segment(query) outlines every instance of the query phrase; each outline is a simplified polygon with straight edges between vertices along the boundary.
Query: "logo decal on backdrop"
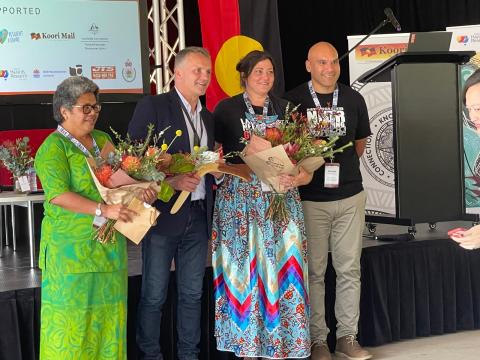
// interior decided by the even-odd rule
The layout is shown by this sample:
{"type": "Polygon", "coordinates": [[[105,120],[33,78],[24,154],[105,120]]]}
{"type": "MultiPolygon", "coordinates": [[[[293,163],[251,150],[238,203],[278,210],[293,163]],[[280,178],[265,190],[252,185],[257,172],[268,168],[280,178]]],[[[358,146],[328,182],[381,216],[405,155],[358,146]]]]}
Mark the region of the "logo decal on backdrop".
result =
{"type": "Polygon", "coordinates": [[[459,35],[461,36],[457,36],[456,39],[457,43],[465,44],[466,45],[468,43],[469,39],[470,38],[466,35],[459,35]]]}
{"type": "Polygon", "coordinates": [[[408,45],[404,43],[392,43],[390,44],[375,44],[361,45],[355,49],[355,59],[358,61],[373,61],[386,60],[392,56],[406,51],[408,45]]]}
{"type": "Polygon", "coordinates": [[[7,29],[2,29],[0,32],[0,44],[4,44],[7,39],[8,35],[8,33],[7,29]]]}
{"type": "Polygon", "coordinates": [[[116,67],[114,66],[91,66],[91,79],[94,80],[96,79],[101,80],[111,80],[116,79],[116,67]]]}
{"type": "Polygon", "coordinates": [[[40,78],[41,73],[39,69],[34,69],[32,73],[34,79],[35,78],[40,78]]]}
{"type": "Polygon", "coordinates": [[[9,75],[11,79],[20,80],[27,80],[28,77],[25,71],[26,70],[24,70],[20,68],[14,68],[10,70],[10,74],[9,75]]]}
{"type": "Polygon", "coordinates": [[[76,38],[75,32],[62,32],[50,33],[44,32],[40,33],[36,32],[32,32],[31,34],[30,32],[31,40],[45,40],[60,41],[71,40],[75,40],[76,38]]]}
{"type": "Polygon", "coordinates": [[[23,31],[8,31],[8,30],[4,28],[5,29],[0,30],[0,45],[7,43],[12,44],[18,43],[20,42],[23,35],[23,31]]]}
{"type": "Polygon", "coordinates": [[[394,187],[394,160],[392,144],[393,144],[393,121],[391,108],[382,110],[373,116],[370,123],[373,135],[368,138],[364,155],[361,160],[365,168],[375,180],[389,187],[394,187]]]}
{"type": "Polygon", "coordinates": [[[394,168],[393,139],[393,118],[391,102],[391,83],[364,84],[356,82],[351,87],[360,92],[365,99],[369,113],[371,130],[372,134],[367,140],[364,154],[361,159],[361,169],[365,179],[365,171],[373,181],[365,182],[364,186],[368,194],[368,214],[395,214],[395,196],[394,189],[395,185],[394,168]]]}
{"type": "Polygon", "coordinates": [[[101,31],[101,27],[96,23],[92,23],[88,28],[87,33],[82,34],[80,41],[83,45],[85,50],[102,51],[107,50],[110,41],[109,37],[102,34],[104,36],[98,36],[101,31]]]}
{"type": "Polygon", "coordinates": [[[92,23],[88,31],[92,34],[94,35],[92,36],[96,36],[99,31],[99,27],[94,23],[92,23]]]}
{"type": "Polygon", "coordinates": [[[70,76],[81,76],[83,73],[82,64],[81,66],[80,64],[73,67],[69,67],[69,70],[70,76]]]}
{"type": "Polygon", "coordinates": [[[2,79],[7,80],[8,76],[9,78],[9,74],[8,70],[1,70],[0,68],[0,78],[4,78],[2,79]]]}
{"type": "Polygon", "coordinates": [[[135,80],[136,76],[136,71],[134,66],[130,59],[128,59],[124,64],[124,66],[122,70],[122,75],[123,79],[127,82],[131,82],[135,80]]]}
{"type": "Polygon", "coordinates": [[[68,77],[68,74],[69,72],[65,70],[61,70],[45,69],[47,70],[42,70],[42,78],[53,78],[55,77],[65,79],[63,78],[68,77]]]}

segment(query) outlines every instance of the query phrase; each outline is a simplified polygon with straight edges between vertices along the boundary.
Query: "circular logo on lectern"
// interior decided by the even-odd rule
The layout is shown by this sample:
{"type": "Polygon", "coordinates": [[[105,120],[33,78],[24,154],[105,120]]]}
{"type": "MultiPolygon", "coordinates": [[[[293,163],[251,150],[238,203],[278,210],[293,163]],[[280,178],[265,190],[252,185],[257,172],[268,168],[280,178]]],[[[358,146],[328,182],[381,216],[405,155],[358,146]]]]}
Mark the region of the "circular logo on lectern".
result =
{"type": "Polygon", "coordinates": [[[364,167],[377,182],[389,187],[394,187],[394,159],[392,143],[393,145],[393,122],[391,109],[384,109],[373,116],[370,120],[370,124],[372,132],[372,136],[368,138],[364,156],[362,158],[362,162],[364,167]]]}

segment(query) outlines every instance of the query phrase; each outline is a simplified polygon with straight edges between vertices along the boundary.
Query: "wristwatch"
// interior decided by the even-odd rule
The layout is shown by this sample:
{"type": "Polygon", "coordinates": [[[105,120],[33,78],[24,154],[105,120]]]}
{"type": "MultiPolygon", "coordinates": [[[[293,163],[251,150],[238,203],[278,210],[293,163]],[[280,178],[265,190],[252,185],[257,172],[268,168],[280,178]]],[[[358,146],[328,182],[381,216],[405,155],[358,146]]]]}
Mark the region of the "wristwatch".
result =
{"type": "Polygon", "coordinates": [[[95,211],[95,216],[100,216],[102,215],[101,204],[102,203],[98,203],[96,208],[95,211]]]}

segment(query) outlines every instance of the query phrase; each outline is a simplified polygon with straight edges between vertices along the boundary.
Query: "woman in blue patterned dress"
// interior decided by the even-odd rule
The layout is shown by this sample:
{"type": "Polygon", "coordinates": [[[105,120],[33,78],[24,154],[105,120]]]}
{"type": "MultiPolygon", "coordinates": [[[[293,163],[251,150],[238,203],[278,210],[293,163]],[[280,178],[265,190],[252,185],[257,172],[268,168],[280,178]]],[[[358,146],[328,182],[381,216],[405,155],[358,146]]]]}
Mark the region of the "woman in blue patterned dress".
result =
{"type": "MultiPolygon", "coordinates": [[[[310,356],[308,283],[304,221],[300,199],[296,187],[310,182],[312,176],[302,170],[298,176],[280,175],[280,183],[289,191],[284,195],[290,219],[284,222],[266,218],[265,214],[272,198],[271,189],[254,175],[251,183],[227,175],[217,191],[212,233],[215,300],[215,333],[218,350],[234,352],[236,356],[251,358],[261,357],[274,359],[303,358],[310,356]]],[[[270,127],[274,127],[281,121],[287,102],[270,94],[274,81],[274,67],[272,57],[266,52],[254,51],[244,57],[237,65],[244,93],[220,102],[214,112],[216,141],[223,146],[224,152],[241,151],[245,146],[238,141],[246,133],[255,129],[261,132],[270,127]]],[[[241,158],[233,158],[231,163],[242,164],[241,158]]]]}

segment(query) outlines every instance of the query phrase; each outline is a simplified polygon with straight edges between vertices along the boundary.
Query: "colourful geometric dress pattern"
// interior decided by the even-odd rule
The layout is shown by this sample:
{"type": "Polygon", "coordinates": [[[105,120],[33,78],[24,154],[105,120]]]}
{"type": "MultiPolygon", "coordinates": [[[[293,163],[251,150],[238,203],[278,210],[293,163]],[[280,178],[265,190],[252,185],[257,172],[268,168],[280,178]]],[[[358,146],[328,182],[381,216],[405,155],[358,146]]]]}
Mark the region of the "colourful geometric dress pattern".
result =
{"type": "Polygon", "coordinates": [[[238,357],[260,357],[276,359],[291,358],[304,358],[310,355],[308,286],[306,243],[304,232],[304,222],[299,195],[296,189],[285,194],[285,199],[290,218],[288,223],[274,222],[264,217],[270,202],[271,193],[262,192],[260,183],[255,176],[252,182],[248,183],[227,175],[224,182],[217,191],[212,234],[215,302],[215,333],[218,350],[234,352],[238,357]]]}
{"type": "MultiPolygon", "coordinates": [[[[121,360],[127,357],[126,344],[127,287],[127,260],[126,241],[123,235],[117,234],[115,243],[102,244],[94,240],[93,216],[70,211],[51,203],[50,200],[67,191],[71,191],[97,202],[102,201],[90,174],[84,154],[67,139],[55,131],[44,142],[38,150],[35,160],[35,168],[45,191],[44,217],[42,223],[39,263],[42,273],[40,348],[40,360],[67,359],[84,359],[121,360]]],[[[100,148],[111,139],[108,135],[95,129],[92,134],[100,148]]]]}

